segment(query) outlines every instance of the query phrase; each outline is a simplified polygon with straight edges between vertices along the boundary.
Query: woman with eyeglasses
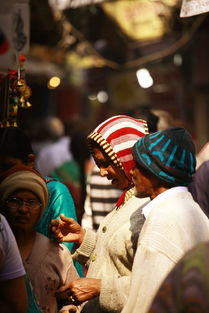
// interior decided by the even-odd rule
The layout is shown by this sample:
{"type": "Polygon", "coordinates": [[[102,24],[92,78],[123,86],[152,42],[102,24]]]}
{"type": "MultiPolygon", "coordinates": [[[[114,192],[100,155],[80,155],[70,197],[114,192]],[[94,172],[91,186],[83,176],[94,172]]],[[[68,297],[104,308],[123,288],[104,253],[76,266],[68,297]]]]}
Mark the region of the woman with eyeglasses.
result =
{"type": "Polygon", "coordinates": [[[34,170],[29,167],[20,165],[11,168],[0,177],[0,189],[1,211],[7,219],[14,233],[23,262],[26,272],[27,278],[26,282],[29,300],[29,313],[42,312],[47,313],[68,312],[69,306],[58,303],[55,294],[56,289],[66,283],[69,283],[79,277],[73,264],[71,255],[68,249],[62,244],[58,243],[35,231],[35,227],[42,215],[47,205],[49,195],[45,180],[34,170]]]}

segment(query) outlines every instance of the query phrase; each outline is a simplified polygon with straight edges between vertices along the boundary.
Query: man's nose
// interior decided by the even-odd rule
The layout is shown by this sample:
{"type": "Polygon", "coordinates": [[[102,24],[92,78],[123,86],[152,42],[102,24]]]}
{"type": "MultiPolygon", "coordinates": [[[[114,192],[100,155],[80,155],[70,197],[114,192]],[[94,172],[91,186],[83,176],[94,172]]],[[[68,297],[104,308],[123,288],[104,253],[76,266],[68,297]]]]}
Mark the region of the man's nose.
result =
{"type": "Polygon", "coordinates": [[[19,208],[19,211],[26,212],[28,212],[30,209],[26,202],[24,201],[23,201],[19,208]]]}

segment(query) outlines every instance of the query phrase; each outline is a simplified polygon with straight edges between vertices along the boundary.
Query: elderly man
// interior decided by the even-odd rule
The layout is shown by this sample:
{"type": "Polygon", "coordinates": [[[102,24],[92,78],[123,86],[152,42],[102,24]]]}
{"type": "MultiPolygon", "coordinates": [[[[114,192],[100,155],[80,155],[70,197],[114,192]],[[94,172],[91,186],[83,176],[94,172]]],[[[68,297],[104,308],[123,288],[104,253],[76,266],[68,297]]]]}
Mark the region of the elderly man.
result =
{"type": "Polygon", "coordinates": [[[183,128],[172,128],[147,135],[139,139],[132,149],[133,158],[137,165],[131,171],[132,179],[134,183],[136,196],[140,198],[149,197],[151,200],[142,210],[145,220],[139,237],[137,250],[134,261],[132,272],[131,286],[128,299],[122,313],[147,313],[154,296],[162,282],[168,273],[186,252],[198,243],[209,239],[209,220],[195,201],[188,190],[187,185],[191,182],[196,163],[195,158],[195,148],[191,137],[187,131],[183,128]]]}

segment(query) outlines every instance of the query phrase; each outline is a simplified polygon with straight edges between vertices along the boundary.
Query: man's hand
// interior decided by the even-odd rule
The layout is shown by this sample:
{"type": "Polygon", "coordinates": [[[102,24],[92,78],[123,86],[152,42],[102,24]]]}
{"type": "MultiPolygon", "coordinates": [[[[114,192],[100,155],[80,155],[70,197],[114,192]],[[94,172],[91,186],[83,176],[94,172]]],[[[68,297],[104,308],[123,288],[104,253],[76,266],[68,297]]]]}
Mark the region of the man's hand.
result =
{"type": "Polygon", "coordinates": [[[63,286],[57,290],[56,295],[59,296],[59,293],[63,292],[67,290],[67,296],[70,302],[73,301],[77,301],[81,303],[97,296],[100,294],[101,285],[101,281],[100,279],[88,278],[80,278],[70,283],[69,285],[63,286]]]}
{"type": "Polygon", "coordinates": [[[67,242],[74,242],[79,245],[83,242],[83,240],[85,233],[85,229],[84,229],[72,218],[68,218],[61,214],[59,219],[52,220],[50,224],[50,228],[55,238],[60,242],[64,241],[67,242]]]}

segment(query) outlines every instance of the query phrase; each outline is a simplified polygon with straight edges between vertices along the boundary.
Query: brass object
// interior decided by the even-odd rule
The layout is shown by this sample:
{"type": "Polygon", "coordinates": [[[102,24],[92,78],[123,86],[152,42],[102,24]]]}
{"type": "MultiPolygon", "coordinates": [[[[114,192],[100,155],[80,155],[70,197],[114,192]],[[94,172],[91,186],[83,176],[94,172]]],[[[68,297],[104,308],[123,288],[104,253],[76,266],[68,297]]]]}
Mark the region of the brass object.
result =
{"type": "Polygon", "coordinates": [[[27,108],[31,107],[31,103],[27,100],[31,97],[32,91],[31,93],[31,88],[27,84],[24,78],[25,74],[23,66],[25,59],[23,56],[20,56],[19,64],[18,66],[18,70],[9,70],[8,74],[1,75],[0,86],[0,128],[8,127],[12,126],[17,127],[17,117],[19,108],[27,108]]]}

